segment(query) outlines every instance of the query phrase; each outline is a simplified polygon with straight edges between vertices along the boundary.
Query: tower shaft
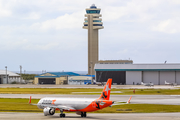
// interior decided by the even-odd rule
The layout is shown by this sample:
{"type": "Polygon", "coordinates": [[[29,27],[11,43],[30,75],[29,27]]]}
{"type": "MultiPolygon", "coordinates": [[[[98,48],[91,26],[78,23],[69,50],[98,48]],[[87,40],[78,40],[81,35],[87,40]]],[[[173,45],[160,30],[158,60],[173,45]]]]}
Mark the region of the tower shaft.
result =
{"type": "Polygon", "coordinates": [[[89,75],[93,75],[94,73],[94,67],[95,63],[99,62],[98,61],[98,54],[99,56],[98,51],[98,29],[93,29],[93,17],[92,15],[88,15],[88,26],[89,24],[88,31],[88,73],[89,75]]]}

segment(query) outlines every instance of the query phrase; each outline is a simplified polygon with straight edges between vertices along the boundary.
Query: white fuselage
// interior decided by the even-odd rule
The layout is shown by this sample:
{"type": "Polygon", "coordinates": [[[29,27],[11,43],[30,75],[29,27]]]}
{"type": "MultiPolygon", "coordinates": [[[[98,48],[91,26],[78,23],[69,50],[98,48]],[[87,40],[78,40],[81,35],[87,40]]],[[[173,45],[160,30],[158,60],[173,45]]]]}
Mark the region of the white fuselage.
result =
{"type": "Polygon", "coordinates": [[[38,101],[38,108],[43,109],[46,107],[43,105],[47,105],[48,107],[48,105],[59,106],[65,106],[71,108],[73,108],[77,110],[83,109],[85,108],[92,103],[95,99],[81,98],[51,98],[49,97],[45,98],[40,99],[39,103],[38,101]]]}

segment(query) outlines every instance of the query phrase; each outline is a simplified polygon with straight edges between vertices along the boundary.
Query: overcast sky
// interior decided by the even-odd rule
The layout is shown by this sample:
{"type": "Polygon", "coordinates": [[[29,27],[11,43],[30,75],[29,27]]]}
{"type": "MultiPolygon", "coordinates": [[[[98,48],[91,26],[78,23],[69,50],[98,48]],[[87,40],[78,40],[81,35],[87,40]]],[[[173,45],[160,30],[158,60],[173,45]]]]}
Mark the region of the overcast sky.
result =
{"type": "Polygon", "coordinates": [[[101,9],[102,18],[104,29],[99,30],[99,60],[111,60],[130,59],[134,61],[134,63],[164,63],[165,60],[168,63],[180,63],[180,0],[0,0],[0,69],[5,69],[6,65],[10,71],[18,71],[21,64],[24,70],[29,71],[40,71],[44,70],[49,71],[87,71],[87,59],[88,55],[87,40],[87,29],[82,29],[84,20],[85,9],[94,4],[101,9]]]}

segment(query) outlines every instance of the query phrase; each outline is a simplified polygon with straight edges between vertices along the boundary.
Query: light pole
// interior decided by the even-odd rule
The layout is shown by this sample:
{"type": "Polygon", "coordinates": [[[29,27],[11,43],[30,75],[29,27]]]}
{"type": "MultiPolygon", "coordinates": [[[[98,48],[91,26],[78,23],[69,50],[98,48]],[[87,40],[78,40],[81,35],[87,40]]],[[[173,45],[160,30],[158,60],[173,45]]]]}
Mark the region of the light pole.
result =
{"type": "Polygon", "coordinates": [[[22,70],[22,66],[20,64],[20,84],[22,82],[21,79],[22,79],[21,76],[22,70]]]}
{"type": "Polygon", "coordinates": [[[6,70],[6,77],[7,83],[8,85],[8,81],[7,72],[7,66],[5,66],[6,70]]]}

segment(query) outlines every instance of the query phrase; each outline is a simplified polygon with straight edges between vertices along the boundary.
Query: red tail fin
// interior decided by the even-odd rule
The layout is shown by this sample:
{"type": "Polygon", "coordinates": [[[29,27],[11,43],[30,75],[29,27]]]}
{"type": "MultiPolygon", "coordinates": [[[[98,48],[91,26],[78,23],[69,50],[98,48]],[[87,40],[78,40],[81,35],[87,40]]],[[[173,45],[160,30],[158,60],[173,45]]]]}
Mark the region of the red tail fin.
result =
{"type": "Polygon", "coordinates": [[[102,93],[101,94],[101,95],[99,99],[109,100],[110,96],[111,86],[112,82],[112,78],[109,78],[104,88],[102,93]]]}

